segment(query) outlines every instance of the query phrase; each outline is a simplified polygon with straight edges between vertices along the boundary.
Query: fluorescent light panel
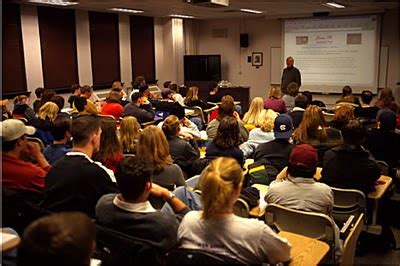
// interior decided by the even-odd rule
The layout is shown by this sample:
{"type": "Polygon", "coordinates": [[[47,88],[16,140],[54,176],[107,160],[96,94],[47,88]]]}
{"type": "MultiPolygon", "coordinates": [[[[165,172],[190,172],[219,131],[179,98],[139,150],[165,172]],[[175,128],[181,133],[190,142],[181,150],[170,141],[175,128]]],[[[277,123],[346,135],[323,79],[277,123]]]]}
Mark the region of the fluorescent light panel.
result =
{"type": "Polygon", "coordinates": [[[255,14],[261,14],[264,12],[261,11],[249,9],[240,9],[241,12],[243,12],[255,14]]]}
{"type": "Polygon", "coordinates": [[[186,19],[194,18],[194,16],[186,15],[172,14],[168,16],[171,16],[169,17],[180,18],[188,18],[186,19]]]}
{"type": "Polygon", "coordinates": [[[131,13],[142,13],[145,11],[141,10],[130,9],[124,8],[112,8],[108,10],[113,11],[122,12],[131,13]]]}
{"type": "Polygon", "coordinates": [[[78,2],[71,2],[59,0],[30,0],[27,2],[42,4],[50,5],[63,6],[67,6],[76,5],[80,3],[78,2]]]}
{"type": "Polygon", "coordinates": [[[327,7],[334,8],[343,9],[341,8],[345,8],[347,7],[343,5],[335,2],[329,2],[321,4],[327,7]]]}

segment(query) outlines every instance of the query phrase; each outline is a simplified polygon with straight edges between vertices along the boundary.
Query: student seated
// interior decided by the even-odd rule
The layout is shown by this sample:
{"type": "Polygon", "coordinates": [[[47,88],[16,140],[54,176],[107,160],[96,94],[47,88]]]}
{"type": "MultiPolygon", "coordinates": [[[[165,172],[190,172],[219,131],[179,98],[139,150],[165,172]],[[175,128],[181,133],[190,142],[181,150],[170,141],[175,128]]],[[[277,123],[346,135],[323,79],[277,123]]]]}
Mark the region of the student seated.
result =
{"type": "Polygon", "coordinates": [[[215,106],[215,105],[210,104],[203,102],[200,98],[199,100],[198,91],[198,87],[190,87],[184,100],[184,104],[187,106],[197,106],[201,108],[203,110],[211,108],[215,106]]]}
{"type": "Polygon", "coordinates": [[[372,103],[373,96],[372,92],[368,90],[364,90],[361,94],[361,106],[354,109],[354,113],[355,117],[360,118],[364,118],[369,120],[373,120],[376,119],[377,112],[379,111],[379,107],[369,105],[372,103]]]}
{"type": "Polygon", "coordinates": [[[396,113],[397,113],[398,109],[398,105],[397,105],[393,95],[393,91],[390,88],[386,87],[380,91],[378,100],[375,102],[375,106],[379,108],[380,109],[389,109],[396,113]]]}
{"type": "Polygon", "coordinates": [[[28,123],[28,124],[32,124],[32,122],[36,119],[36,115],[34,111],[29,105],[29,99],[30,98],[25,95],[19,95],[14,98],[14,107],[12,113],[13,117],[18,118],[23,118],[27,119],[28,123]]]}
{"type": "Polygon", "coordinates": [[[29,126],[25,126],[22,121],[15,119],[9,119],[1,123],[2,131],[1,130],[2,148],[2,188],[12,190],[24,190],[43,193],[45,182],[45,177],[47,172],[51,167],[41,152],[38,144],[29,142],[26,137],[28,135],[33,135],[35,132],[35,128],[29,126]],[[26,162],[20,159],[23,155],[31,157],[37,161],[37,164],[26,162]]]}
{"type": "Polygon", "coordinates": [[[360,102],[359,99],[352,94],[352,88],[349,86],[344,86],[342,89],[342,93],[341,98],[336,101],[336,104],[340,105],[344,103],[352,104],[354,107],[359,106],[360,106],[360,102]]]}
{"type": "Polygon", "coordinates": [[[280,89],[275,87],[271,87],[268,93],[268,97],[264,100],[264,108],[267,109],[271,109],[279,113],[286,113],[287,111],[287,109],[285,103],[281,98],[281,91],[280,89]]]}
{"type": "Polygon", "coordinates": [[[218,83],[216,82],[210,82],[209,85],[209,94],[206,100],[208,102],[214,103],[218,103],[222,101],[222,99],[223,95],[218,93],[218,83]]]}
{"type": "Polygon", "coordinates": [[[242,121],[246,127],[251,129],[255,128],[259,128],[261,125],[261,121],[263,120],[263,116],[262,113],[264,109],[264,102],[262,98],[260,97],[255,97],[252,101],[249,108],[249,111],[245,113],[245,114],[242,121]]]}
{"type": "Polygon", "coordinates": [[[77,84],[73,84],[71,87],[71,91],[72,95],[70,95],[67,101],[70,105],[70,108],[73,108],[74,104],[73,106],[74,100],[78,97],[80,97],[81,93],[81,87],[77,84]]]}
{"type": "MultiPolygon", "coordinates": [[[[173,96],[173,91],[169,89],[163,89],[161,93],[162,99],[155,106],[156,112],[165,112],[169,115],[172,115],[179,116],[180,113],[184,113],[184,108],[178,102],[174,101],[173,96]]],[[[166,117],[165,115],[164,118],[166,117]]]]}
{"type": "Polygon", "coordinates": [[[299,93],[299,87],[297,83],[293,82],[289,84],[287,88],[288,93],[283,95],[282,100],[284,101],[287,111],[289,112],[294,108],[295,104],[295,99],[299,93]]]}
{"type": "Polygon", "coordinates": [[[127,157],[122,160],[118,166],[115,174],[120,192],[119,194],[108,194],[100,198],[96,206],[96,221],[98,224],[130,236],[148,241],[153,245],[167,251],[177,244],[177,231],[180,221],[189,210],[184,203],[180,200],[171,192],[164,188],[152,183],[152,167],[142,159],[135,157],[127,157]],[[148,200],[149,195],[161,198],[167,201],[177,215],[166,212],[161,212],[155,209],[148,200]]]}
{"type": "Polygon", "coordinates": [[[51,129],[54,121],[57,118],[59,109],[57,105],[52,102],[48,102],[43,105],[40,108],[38,112],[38,118],[34,120],[32,124],[36,129],[35,137],[37,137],[42,140],[45,145],[48,145],[52,143],[54,139],[51,133],[51,129]]]}
{"type": "Polygon", "coordinates": [[[41,98],[43,93],[45,90],[44,88],[38,87],[35,91],[36,99],[33,104],[33,109],[35,113],[37,113],[40,107],[41,98]]]}
{"type": "Polygon", "coordinates": [[[291,112],[288,113],[291,117],[293,121],[293,127],[296,129],[300,124],[303,118],[304,113],[306,108],[309,106],[309,102],[307,97],[305,95],[301,94],[300,94],[295,98],[294,103],[294,107],[291,112]]]}
{"type": "Polygon", "coordinates": [[[140,96],[140,92],[136,92],[131,95],[131,100],[133,101],[129,104],[125,105],[123,113],[123,117],[132,116],[133,116],[137,119],[140,124],[142,123],[149,122],[154,120],[154,111],[141,108],[141,106],[144,102],[144,98],[140,96]]]}
{"type": "Polygon", "coordinates": [[[59,266],[82,265],[89,266],[91,257],[95,246],[95,239],[96,231],[93,222],[85,214],[77,212],[52,214],[38,219],[28,226],[24,232],[18,252],[18,266],[38,265],[45,266],[61,265],[59,266]]]}
{"type": "Polygon", "coordinates": [[[136,154],[136,148],[140,132],[140,125],[137,120],[134,116],[127,116],[122,119],[120,125],[119,138],[122,148],[124,154],[136,154]]]}
{"type": "Polygon", "coordinates": [[[121,96],[118,92],[112,91],[111,91],[108,97],[107,96],[106,102],[102,107],[101,114],[104,115],[109,115],[113,116],[116,121],[117,121],[121,118],[123,114],[123,110],[124,110],[121,104],[121,96]]]}
{"type": "MultiPolygon", "coordinates": [[[[84,98],[87,100],[85,105],[88,105],[85,107],[85,111],[87,112],[87,114],[95,115],[99,114],[99,111],[98,111],[96,106],[91,99],[93,92],[91,87],[87,85],[85,85],[81,87],[80,92],[81,90],[80,98],[84,98]]],[[[80,112],[75,105],[75,101],[79,98],[75,98],[73,102],[73,113],[80,112]]]]}
{"type": "Polygon", "coordinates": [[[234,159],[221,157],[212,161],[208,167],[203,171],[201,182],[202,191],[201,196],[203,211],[190,211],[183,219],[178,230],[178,240],[183,248],[202,250],[214,254],[228,256],[245,264],[268,263],[273,264],[290,260],[290,245],[286,239],[280,237],[275,233],[262,221],[254,219],[248,219],[239,217],[233,214],[233,206],[240,194],[243,178],[243,174],[241,166],[234,159]]]}
{"type": "Polygon", "coordinates": [[[353,107],[352,107],[348,105],[342,105],[336,109],[334,115],[332,119],[333,120],[329,122],[329,126],[338,130],[342,130],[343,127],[346,126],[349,121],[355,119],[353,111],[353,107]]]}
{"type": "Polygon", "coordinates": [[[57,117],[53,123],[51,129],[51,133],[54,139],[53,143],[44,149],[43,153],[47,160],[50,164],[54,164],[56,162],[68,152],[71,151],[71,147],[67,143],[70,141],[71,137],[70,129],[71,125],[71,119],[68,117],[61,116],[63,117],[57,117]]]}

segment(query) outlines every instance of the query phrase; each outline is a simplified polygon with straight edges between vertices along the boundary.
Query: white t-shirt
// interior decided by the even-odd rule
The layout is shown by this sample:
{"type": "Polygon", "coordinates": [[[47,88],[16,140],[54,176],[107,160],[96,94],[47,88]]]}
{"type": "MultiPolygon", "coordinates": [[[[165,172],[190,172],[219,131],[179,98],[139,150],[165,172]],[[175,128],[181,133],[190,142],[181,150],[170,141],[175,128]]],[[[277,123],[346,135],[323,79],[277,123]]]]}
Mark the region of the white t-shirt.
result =
{"type": "Polygon", "coordinates": [[[202,211],[191,211],[185,216],[180,225],[178,231],[178,240],[183,248],[204,250],[214,254],[218,254],[234,258],[243,263],[259,263],[268,262],[273,264],[290,260],[290,245],[286,239],[280,237],[275,233],[262,221],[255,219],[248,219],[239,217],[232,214],[222,219],[212,219],[206,220],[201,218],[202,211]]]}

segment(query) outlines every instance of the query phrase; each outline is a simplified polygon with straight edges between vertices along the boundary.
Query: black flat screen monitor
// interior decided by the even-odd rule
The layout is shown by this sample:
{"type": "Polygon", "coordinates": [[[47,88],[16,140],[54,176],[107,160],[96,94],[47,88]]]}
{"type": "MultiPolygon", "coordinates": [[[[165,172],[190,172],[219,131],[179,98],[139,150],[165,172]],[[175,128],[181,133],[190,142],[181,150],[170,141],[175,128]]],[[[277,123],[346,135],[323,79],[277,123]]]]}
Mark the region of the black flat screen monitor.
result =
{"type": "Polygon", "coordinates": [[[221,79],[221,55],[184,55],[184,75],[185,81],[212,81],[219,82],[221,79]]]}

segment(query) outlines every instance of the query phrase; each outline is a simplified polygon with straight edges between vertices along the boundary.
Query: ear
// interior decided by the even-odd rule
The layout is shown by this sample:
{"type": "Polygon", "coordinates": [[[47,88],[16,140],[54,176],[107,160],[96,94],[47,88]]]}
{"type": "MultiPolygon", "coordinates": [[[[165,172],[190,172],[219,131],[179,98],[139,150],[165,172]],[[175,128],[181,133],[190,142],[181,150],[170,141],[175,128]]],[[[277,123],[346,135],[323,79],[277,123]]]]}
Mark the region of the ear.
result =
{"type": "Polygon", "coordinates": [[[152,187],[152,182],[148,181],[147,183],[146,181],[145,187],[145,191],[150,191],[150,190],[152,187]]]}

